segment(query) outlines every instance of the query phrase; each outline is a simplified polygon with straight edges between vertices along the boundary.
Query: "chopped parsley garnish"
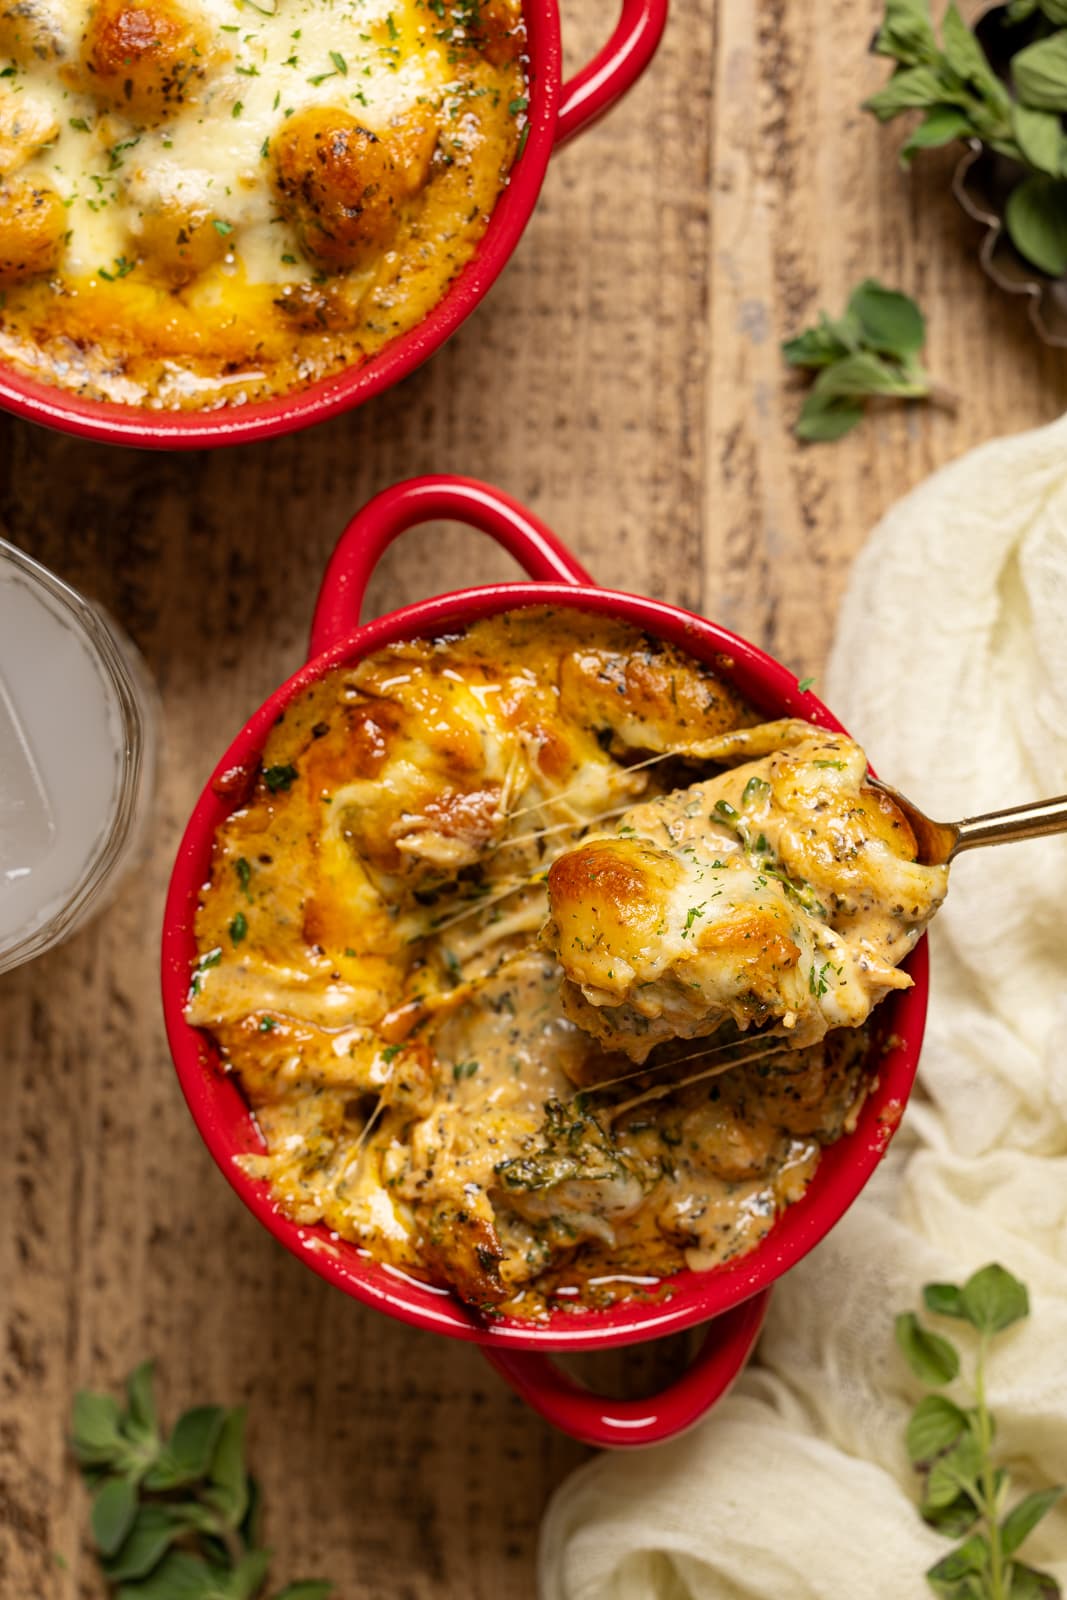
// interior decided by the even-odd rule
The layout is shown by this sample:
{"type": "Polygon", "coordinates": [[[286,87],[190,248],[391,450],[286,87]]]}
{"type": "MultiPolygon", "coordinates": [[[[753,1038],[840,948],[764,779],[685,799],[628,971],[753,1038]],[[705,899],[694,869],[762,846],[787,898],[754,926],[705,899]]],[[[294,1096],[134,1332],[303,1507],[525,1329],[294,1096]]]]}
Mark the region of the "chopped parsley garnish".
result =
{"type": "Polygon", "coordinates": [[[264,1016],[259,1023],[259,1032],[271,1032],[277,1026],[276,1021],[273,1017],[268,1016],[264,1016]]]}
{"type": "Polygon", "coordinates": [[[692,929],[694,922],[699,918],[704,916],[706,909],[707,901],[699,905],[691,907],[688,910],[684,927],[681,932],[681,936],[684,940],[689,934],[692,929]]]}
{"type": "Polygon", "coordinates": [[[287,792],[298,775],[296,768],[290,764],[275,765],[265,769],[263,773],[264,780],[269,790],[273,793],[283,790],[287,792]]]}
{"type": "Polygon", "coordinates": [[[457,1063],[453,1065],[453,1079],[458,1082],[465,1078],[469,1079],[479,1070],[479,1062],[475,1060],[469,1060],[469,1061],[457,1063]]]}
{"type": "Polygon", "coordinates": [[[249,888],[252,869],[249,861],[242,856],[233,864],[240,888],[247,898],[251,901],[252,896],[249,888]]]}
{"type": "Polygon", "coordinates": [[[237,912],[229,924],[229,932],[232,943],[236,946],[246,937],[248,929],[247,919],[243,912],[237,912]]]}
{"type": "Polygon", "coordinates": [[[811,676],[798,680],[798,688],[801,693],[806,693],[812,688],[815,682],[814,676],[811,676]]]}
{"type": "Polygon", "coordinates": [[[348,76],[348,65],[344,56],[339,51],[330,51],[330,58],[338,73],[343,76],[348,76]]]}
{"type": "Polygon", "coordinates": [[[213,219],[213,225],[215,229],[220,235],[225,236],[233,232],[234,226],[232,223],[219,219],[213,219]]]}
{"type": "Polygon", "coordinates": [[[820,768],[824,769],[829,768],[840,770],[844,770],[846,765],[844,761],[830,760],[817,760],[812,763],[816,768],[820,768]]]}

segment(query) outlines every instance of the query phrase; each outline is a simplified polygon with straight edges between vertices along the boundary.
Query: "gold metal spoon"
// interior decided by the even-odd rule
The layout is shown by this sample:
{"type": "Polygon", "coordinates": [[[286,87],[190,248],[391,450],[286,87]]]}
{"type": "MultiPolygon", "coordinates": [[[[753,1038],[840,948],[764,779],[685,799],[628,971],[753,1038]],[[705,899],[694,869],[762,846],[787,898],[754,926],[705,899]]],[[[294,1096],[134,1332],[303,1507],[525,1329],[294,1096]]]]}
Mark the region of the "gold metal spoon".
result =
{"type": "Polygon", "coordinates": [[[1067,795],[1027,804],[951,823],[933,821],[897,790],[880,780],[868,777],[868,783],[886,793],[905,816],[915,836],[919,861],[928,866],[948,864],[963,850],[977,847],[1040,837],[1067,831],[1067,795]]]}

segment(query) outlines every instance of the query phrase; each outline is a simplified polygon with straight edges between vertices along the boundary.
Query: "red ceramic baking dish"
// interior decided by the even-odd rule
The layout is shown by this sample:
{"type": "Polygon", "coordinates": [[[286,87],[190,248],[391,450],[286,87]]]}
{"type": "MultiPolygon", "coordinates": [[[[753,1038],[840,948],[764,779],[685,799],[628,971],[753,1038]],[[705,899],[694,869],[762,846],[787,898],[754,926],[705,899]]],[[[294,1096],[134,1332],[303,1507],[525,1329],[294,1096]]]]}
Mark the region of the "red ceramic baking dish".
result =
{"type": "Polygon", "coordinates": [[[256,768],[270,728],[286,705],[317,677],[395,641],[452,630],[510,608],[550,605],[622,618],[710,664],[770,717],[796,715],[833,730],[842,726],[812,694],[802,691],[793,674],[755,647],[712,622],[665,603],[600,589],[545,526],[505,494],[470,479],[434,477],[410,480],[381,493],[351,520],[327,568],[311,630],[311,659],[251,717],[222,757],[196,805],[178,852],[166,906],[162,950],[163,999],[169,1040],[183,1091],[202,1135],[224,1174],[250,1209],[281,1242],[330,1283],[369,1305],[420,1328],[480,1344],[493,1365],[540,1414],[580,1439],[599,1445],[635,1445],[661,1440],[690,1425],[720,1396],[743,1365],[757,1337],[772,1283],[822,1239],[860,1192],[887,1149],[913,1084],[927,1007],[927,957],[924,939],[906,963],[915,987],[889,996],[879,1008],[877,1079],[854,1132],[826,1149],[809,1189],[751,1254],[708,1272],[683,1272],[657,1299],[626,1301],[601,1310],[553,1312],[543,1323],[504,1320],[486,1324],[446,1291],[417,1282],[318,1226],[299,1226],[278,1212],[265,1183],[246,1176],[233,1157],[263,1148],[235,1079],[221,1073],[212,1041],[183,1018],[195,949],[194,924],[199,892],[209,877],[213,834],[235,804],[232,774],[256,768]],[[455,519],[481,531],[507,550],[536,582],[493,584],[429,599],[360,625],[360,613],[369,578],[383,550],[407,528],[435,518],[455,519]],[[707,1323],[706,1339],[692,1366],[678,1382],[650,1400],[620,1402],[595,1396],[566,1378],[549,1360],[549,1352],[600,1350],[639,1342],[707,1323]]]}
{"type": "Polygon", "coordinates": [[[585,68],[565,84],[561,78],[562,54],[558,0],[524,0],[529,74],[529,133],[474,256],[427,317],[365,362],[294,393],[240,407],[196,412],[166,411],[84,399],[21,374],[0,363],[0,407],[53,428],[112,444],[165,449],[216,447],[278,436],[307,426],[363,403],[408,375],[438,349],[482,299],[508,261],[535,206],[552,151],[598,120],[637,80],[654,55],[666,23],[669,0],[622,0],[620,16],[610,40],[585,68]]]}

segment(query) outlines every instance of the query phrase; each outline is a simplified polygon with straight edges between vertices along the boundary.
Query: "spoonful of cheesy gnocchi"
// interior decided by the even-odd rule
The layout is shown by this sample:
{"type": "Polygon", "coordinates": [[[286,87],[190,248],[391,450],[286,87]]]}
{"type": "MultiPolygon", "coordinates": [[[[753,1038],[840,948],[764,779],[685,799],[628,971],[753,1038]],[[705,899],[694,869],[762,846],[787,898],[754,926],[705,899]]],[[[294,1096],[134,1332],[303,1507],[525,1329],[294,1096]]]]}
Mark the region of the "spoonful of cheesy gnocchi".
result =
{"type": "Polygon", "coordinates": [[[859,1026],[888,991],[911,986],[900,966],[945,898],[949,858],[965,847],[1067,829],[1067,797],[959,824],[937,824],[869,775],[864,751],[847,736],[787,720],[738,730],[701,743],[700,756],[729,770],[627,810],[612,833],[598,833],[558,856],[548,872],[550,916],[542,938],[560,962],[565,1014],[602,1045],[642,1063],[665,1040],[704,1037],[728,1023],[785,1037],[797,1049],[816,1043],[832,1028],[859,1026]]]}

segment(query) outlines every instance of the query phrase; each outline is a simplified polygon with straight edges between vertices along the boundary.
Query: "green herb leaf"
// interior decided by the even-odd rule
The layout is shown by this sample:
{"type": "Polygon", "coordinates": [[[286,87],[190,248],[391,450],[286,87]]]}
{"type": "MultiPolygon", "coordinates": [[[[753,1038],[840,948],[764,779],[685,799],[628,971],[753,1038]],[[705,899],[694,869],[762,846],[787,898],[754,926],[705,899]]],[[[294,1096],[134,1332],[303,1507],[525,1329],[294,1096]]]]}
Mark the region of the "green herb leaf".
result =
{"type": "Polygon", "coordinates": [[[1037,1525],[1064,1494],[1064,1486],[1055,1486],[1046,1490],[1033,1492],[1016,1504],[1001,1523],[1001,1541],[1005,1555],[1013,1555],[1037,1525]]]}
{"type": "Polygon", "coordinates": [[[909,1455],[913,1463],[928,1462],[955,1443],[961,1434],[969,1425],[967,1414],[947,1397],[940,1395],[928,1395],[915,1408],[908,1425],[906,1438],[909,1455]]]}
{"type": "Polygon", "coordinates": [[[1067,29],[1038,40],[1016,53],[1011,62],[1012,79],[1019,98],[1025,105],[1037,109],[1056,111],[1067,111],[1067,29]]]}
{"type": "Polygon", "coordinates": [[[175,1540],[189,1529],[190,1520],[184,1509],[153,1503],[140,1506],[128,1535],[113,1559],[104,1563],[105,1572],[112,1582],[125,1583],[143,1579],[153,1572],[175,1540]]]}
{"type": "Polygon", "coordinates": [[[873,45],[875,51],[909,65],[937,62],[939,52],[933,28],[928,0],[887,0],[884,20],[873,45]]]}
{"type": "Polygon", "coordinates": [[[783,343],[781,347],[784,358],[791,365],[806,368],[819,368],[840,360],[857,347],[857,331],[844,321],[833,322],[822,312],[818,325],[806,330],[796,337],[783,343]]]}
{"type": "Polygon", "coordinates": [[[925,320],[915,301],[901,292],[889,289],[874,279],[867,279],[854,290],[849,301],[848,310],[861,329],[863,343],[871,350],[903,357],[916,354],[922,349],[926,335],[925,320]]]}
{"type": "Polygon", "coordinates": [[[967,1314],[963,1306],[962,1291],[958,1286],[948,1283],[931,1283],[924,1286],[923,1291],[924,1304],[931,1313],[964,1320],[967,1314]]]}
{"type": "Polygon", "coordinates": [[[252,870],[247,858],[241,857],[234,864],[239,886],[249,901],[253,899],[249,887],[252,870]]]}
{"type": "Polygon", "coordinates": [[[110,1395],[81,1391],[76,1395],[73,1411],[73,1448],[79,1462],[86,1466],[104,1465],[112,1462],[116,1453],[122,1450],[121,1411],[117,1401],[110,1395]]]}
{"type": "Polygon", "coordinates": [[[270,1560],[270,1552],[263,1550],[254,1550],[247,1553],[234,1569],[229,1577],[225,1593],[227,1600],[252,1600],[260,1591],[268,1573],[270,1560]]]}
{"type": "Polygon", "coordinates": [[[959,1373],[959,1355],[949,1341],[925,1329],[913,1313],[902,1313],[895,1318],[896,1342],[912,1370],[919,1379],[933,1386],[940,1386],[953,1380],[959,1373]]]}
{"type": "Polygon", "coordinates": [[[263,776],[268,788],[272,792],[283,790],[288,791],[292,783],[298,776],[297,769],[290,764],[272,766],[264,770],[263,776]]]}
{"type": "Polygon", "coordinates": [[[1009,1573],[1008,1600],[1060,1600],[1061,1590],[1057,1580],[1051,1575],[1018,1562],[1011,1562],[1009,1573]]]}
{"type": "Polygon", "coordinates": [[[1036,175],[1026,179],[1012,190],[1005,206],[1005,222],[1012,242],[1023,257],[1037,268],[1053,277],[1062,276],[1067,270],[1067,182],[1042,175],[1036,175]]]}
{"type": "Polygon", "coordinates": [[[158,1422],[153,1390],[154,1372],[154,1363],[149,1361],[140,1364],[127,1378],[128,1413],[124,1429],[128,1434],[147,1443],[158,1443],[158,1422]]]}
{"type": "Polygon", "coordinates": [[[988,1571],[991,1555],[989,1542],[984,1535],[976,1534],[939,1561],[927,1571],[926,1578],[936,1593],[947,1596],[956,1596],[958,1581],[972,1575],[981,1575],[988,1571]]]}
{"type": "Polygon", "coordinates": [[[226,1415],[223,1408],[216,1406],[204,1406],[191,1409],[179,1418],[161,1456],[144,1480],[146,1488],[159,1491],[181,1487],[207,1475],[217,1447],[226,1415]]]}
{"type": "Polygon", "coordinates": [[[979,1482],[984,1462],[982,1446],[976,1436],[968,1431],[962,1435],[950,1449],[936,1459],[928,1475],[922,1506],[936,1509],[950,1506],[961,1492],[979,1504],[981,1495],[979,1482]]]}
{"type": "Polygon", "coordinates": [[[981,1332],[990,1333],[998,1332],[1029,1316],[1029,1298],[1025,1286],[1005,1269],[997,1264],[990,1264],[976,1273],[964,1284],[961,1294],[964,1313],[970,1322],[981,1332]]]}
{"type": "Polygon", "coordinates": [[[1005,117],[1010,114],[1011,99],[1007,91],[993,71],[977,37],[962,19],[955,1],[951,0],[942,22],[942,40],[944,55],[949,67],[966,83],[976,88],[984,100],[998,115],[1005,117]]]}
{"type": "Polygon", "coordinates": [[[930,109],[918,127],[914,129],[901,148],[900,159],[902,166],[908,166],[916,153],[921,150],[941,147],[957,139],[970,137],[975,131],[971,118],[962,109],[949,105],[939,105],[930,109]]]}
{"type": "Polygon", "coordinates": [[[217,1578],[205,1560],[184,1551],[169,1551],[159,1566],[148,1576],[131,1584],[124,1583],[117,1593],[116,1600],[226,1600],[225,1591],[220,1590],[217,1578]]]}
{"type": "Polygon", "coordinates": [[[247,918],[243,912],[237,912],[230,922],[228,930],[232,943],[236,946],[246,937],[248,929],[247,918]]]}
{"type": "Polygon", "coordinates": [[[1062,176],[1067,158],[1067,141],[1060,116],[1055,112],[1032,109],[1016,101],[1012,109],[1012,124],[1013,134],[1023,156],[1037,171],[1055,177],[1062,176]]]}
{"type": "Polygon", "coordinates": [[[807,396],[794,430],[798,439],[807,442],[828,442],[838,439],[847,433],[864,418],[864,406],[858,400],[836,397],[828,397],[812,393],[807,396]]]}
{"type": "Polygon", "coordinates": [[[249,1489],[244,1450],[246,1412],[243,1407],[227,1412],[219,1436],[210,1470],[210,1503],[216,1507],[229,1525],[235,1528],[239,1527],[248,1509],[249,1489]]]}
{"type": "Polygon", "coordinates": [[[91,1515],[91,1526],[96,1544],[104,1556],[114,1555],[127,1537],[137,1512],[137,1482],[128,1476],[106,1478],[94,1497],[91,1515]]]}
{"type": "Polygon", "coordinates": [[[885,86],[864,102],[864,108],[870,111],[881,121],[889,121],[903,111],[913,109],[927,110],[944,103],[946,98],[943,82],[937,72],[927,65],[918,65],[913,67],[905,67],[893,74],[885,86]]]}
{"type": "Polygon", "coordinates": [[[863,350],[851,355],[820,372],[816,380],[813,392],[828,398],[873,396],[920,397],[928,391],[928,385],[923,377],[906,373],[873,351],[863,350]]]}
{"type": "Polygon", "coordinates": [[[940,1506],[921,1505],[920,1509],[924,1522],[946,1537],[959,1538],[968,1533],[980,1519],[980,1510],[968,1494],[958,1494],[948,1505],[940,1506]]]}

